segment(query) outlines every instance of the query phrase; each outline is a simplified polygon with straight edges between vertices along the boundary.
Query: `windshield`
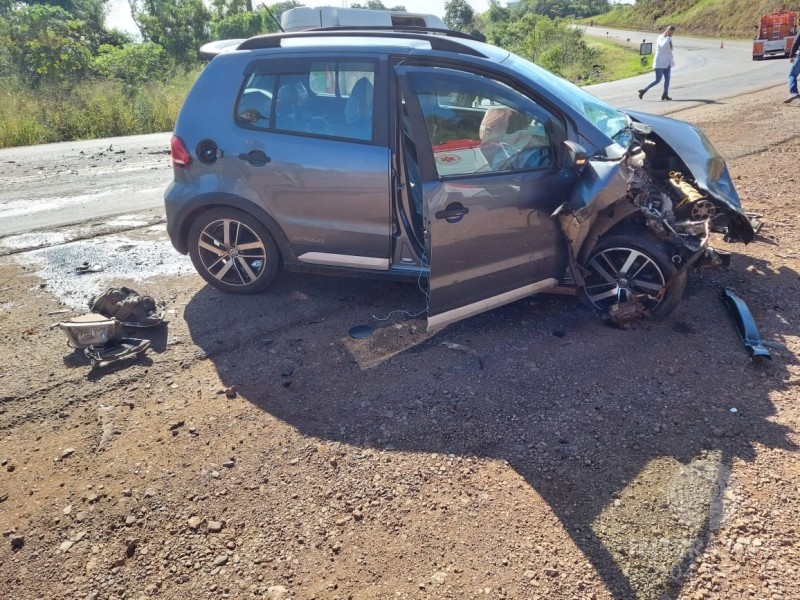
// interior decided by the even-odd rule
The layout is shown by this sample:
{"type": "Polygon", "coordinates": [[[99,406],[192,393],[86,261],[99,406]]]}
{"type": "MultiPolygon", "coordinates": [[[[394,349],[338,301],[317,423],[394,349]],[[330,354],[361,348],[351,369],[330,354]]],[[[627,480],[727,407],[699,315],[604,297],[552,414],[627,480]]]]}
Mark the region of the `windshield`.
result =
{"type": "Polygon", "coordinates": [[[630,145],[632,138],[630,119],[626,114],[618,110],[573,84],[553,74],[529,61],[511,53],[503,63],[532,80],[544,86],[563,103],[568,105],[581,114],[610,139],[626,148],[630,145]]]}

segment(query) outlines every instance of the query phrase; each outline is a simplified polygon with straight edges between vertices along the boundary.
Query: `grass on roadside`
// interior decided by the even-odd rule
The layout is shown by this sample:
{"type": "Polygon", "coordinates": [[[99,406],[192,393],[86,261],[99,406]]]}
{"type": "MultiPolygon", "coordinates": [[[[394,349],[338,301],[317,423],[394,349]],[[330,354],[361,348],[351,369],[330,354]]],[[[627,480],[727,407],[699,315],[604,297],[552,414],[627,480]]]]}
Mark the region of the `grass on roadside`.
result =
{"type": "Polygon", "coordinates": [[[638,43],[631,42],[629,46],[624,46],[612,41],[592,36],[586,35],[585,39],[590,48],[597,50],[603,55],[602,63],[604,68],[598,70],[596,79],[585,83],[600,83],[618,80],[647,73],[652,70],[652,55],[644,56],[640,55],[638,43]]]}
{"type": "Polygon", "coordinates": [[[172,130],[177,114],[189,88],[196,77],[196,72],[177,76],[166,83],[154,82],[133,89],[118,81],[90,81],[71,88],[60,86],[42,86],[34,90],[7,80],[0,84],[0,147],[11,147],[63,141],[141,134],[172,130]]]}

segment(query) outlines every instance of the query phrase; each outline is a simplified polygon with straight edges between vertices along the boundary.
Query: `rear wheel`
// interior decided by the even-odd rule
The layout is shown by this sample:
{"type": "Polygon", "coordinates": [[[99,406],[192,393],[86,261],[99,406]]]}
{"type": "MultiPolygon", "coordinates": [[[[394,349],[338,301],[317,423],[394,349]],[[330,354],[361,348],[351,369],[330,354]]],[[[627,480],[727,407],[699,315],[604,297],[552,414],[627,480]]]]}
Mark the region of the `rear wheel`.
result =
{"type": "Polygon", "coordinates": [[[225,292],[240,294],[256,293],[265,290],[272,282],[280,267],[280,258],[276,243],[264,225],[249,214],[229,207],[220,207],[202,213],[193,223],[189,232],[189,253],[197,272],[211,285],[225,292]]]}
{"type": "Polygon", "coordinates": [[[611,235],[601,240],[593,250],[586,264],[585,286],[580,292],[581,298],[589,307],[605,313],[613,306],[636,300],[643,306],[654,320],[661,320],[670,314],[680,301],[686,286],[686,272],[678,273],[663,244],[648,234],[640,232],[611,235]],[[657,293],[672,278],[676,278],[661,296],[657,293]]]}

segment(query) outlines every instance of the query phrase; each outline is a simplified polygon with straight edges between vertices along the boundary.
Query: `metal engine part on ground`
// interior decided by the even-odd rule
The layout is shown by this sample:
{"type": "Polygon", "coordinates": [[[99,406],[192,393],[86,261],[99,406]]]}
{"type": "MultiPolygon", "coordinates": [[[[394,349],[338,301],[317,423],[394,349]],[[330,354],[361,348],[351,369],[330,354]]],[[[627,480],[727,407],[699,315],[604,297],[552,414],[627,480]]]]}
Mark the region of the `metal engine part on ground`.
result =
{"type": "Polygon", "coordinates": [[[134,358],[145,351],[150,347],[150,340],[139,339],[135,338],[121,338],[104,345],[93,346],[84,349],[84,353],[91,363],[92,367],[103,367],[122,360],[130,358],[134,358]]]}
{"type": "Polygon", "coordinates": [[[163,306],[150,296],[140,294],[134,290],[125,287],[110,288],[90,300],[89,305],[91,311],[109,317],[113,317],[120,320],[123,325],[130,327],[152,327],[161,324],[164,319],[163,306]]]}

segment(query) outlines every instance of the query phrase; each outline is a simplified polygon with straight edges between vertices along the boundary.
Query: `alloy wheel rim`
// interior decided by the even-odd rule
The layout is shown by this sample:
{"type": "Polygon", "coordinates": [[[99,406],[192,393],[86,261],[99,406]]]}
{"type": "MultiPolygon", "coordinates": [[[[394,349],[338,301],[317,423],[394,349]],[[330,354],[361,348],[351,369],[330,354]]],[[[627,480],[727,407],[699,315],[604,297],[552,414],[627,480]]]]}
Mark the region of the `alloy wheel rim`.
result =
{"type": "Polygon", "coordinates": [[[197,245],[200,259],[204,268],[212,277],[225,284],[235,286],[244,286],[253,284],[263,273],[267,264],[267,252],[264,242],[255,231],[240,221],[233,219],[220,219],[210,223],[201,231],[197,245]]]}
{"type": "Polygon", "coordinates": [[[609,248],[595,254],[587,264],[588,274],[585,279],[584,292],[594,307],[600,310],[607,310],[611,305],[627,302],[637,297],[648,311],[653,311],[662,301],[664,296],[654,297],[666,282],[663,272],[649,256],[633,248],[609,248]]]}

